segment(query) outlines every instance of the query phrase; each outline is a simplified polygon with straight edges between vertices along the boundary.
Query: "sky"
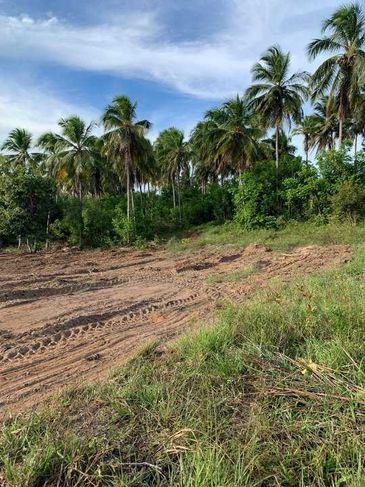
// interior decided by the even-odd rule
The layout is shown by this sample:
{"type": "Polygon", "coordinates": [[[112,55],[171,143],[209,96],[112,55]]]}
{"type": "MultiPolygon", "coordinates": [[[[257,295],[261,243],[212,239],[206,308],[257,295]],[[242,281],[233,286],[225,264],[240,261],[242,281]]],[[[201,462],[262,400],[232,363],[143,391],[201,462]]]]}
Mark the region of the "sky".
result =
{"type": "Polygon", "coordinates": [[[160,131],[174,125],[183,130],[187,136],[206,110],[237,94],[242,94],[251,81],[250,68],[270,45],[277,44],[292,54],[292,69],[313,71],[315,64],[308,62],[305,49],[309,41],[320,35],[321,22],[343,2],[336,0],[69,0],[0,0],[0,142],[13,127],[27,128],[37,137],[44,131],[57,130],[57,120],[76,113],[87,121],[99,121],[102,112],[115,95],[126,95],[138,103],[137,114],[139,119],[147,119],[154,123],[149,137],[154,140],[160,131]]]}

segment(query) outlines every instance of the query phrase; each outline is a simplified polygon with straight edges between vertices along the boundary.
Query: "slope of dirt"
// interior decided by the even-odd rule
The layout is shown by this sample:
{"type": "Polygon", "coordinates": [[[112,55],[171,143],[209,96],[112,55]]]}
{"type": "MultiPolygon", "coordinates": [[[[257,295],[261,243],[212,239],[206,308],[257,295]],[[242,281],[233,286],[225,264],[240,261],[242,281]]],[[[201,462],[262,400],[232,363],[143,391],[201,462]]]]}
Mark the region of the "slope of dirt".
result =
{"type": "Polygon", "coordinates": [[[206,321],[216,302],[223,299],[241,301],[275,278],[287,281],[301,275],[344,263],[351,258],[351,248],[346,246],[306,247],[287,254],[276,254],[260,246],[252,245],[239,252],[206,249],[188,254],[171,254],[165,251],[141,252],[135,251],[73,252],[25,255],[0,254],[0,416],[9,411],[16,412],[40,402],[45,396],[63,386],[81,381],[98,379],[106,374],[111,368],[124,363],[143,343],[153,339],[168,340],[182,333],[201,315],[206,321]]]}

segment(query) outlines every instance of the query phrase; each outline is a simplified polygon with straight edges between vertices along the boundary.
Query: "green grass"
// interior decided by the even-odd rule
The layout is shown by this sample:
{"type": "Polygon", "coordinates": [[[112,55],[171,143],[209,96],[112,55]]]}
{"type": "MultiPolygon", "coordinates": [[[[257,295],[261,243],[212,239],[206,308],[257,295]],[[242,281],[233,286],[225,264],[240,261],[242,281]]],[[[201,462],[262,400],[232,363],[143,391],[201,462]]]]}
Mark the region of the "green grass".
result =
{"type": "Polygon", "coordinates": [[[294,222],[279,230],[274,230],[262,229],[251,231],[247,231],[233,223],[227,223],[223,225],[205,225],[196,228],[197,237],[193,238],[173,238],[167,243],[167,248],[173,251],[185,251],[196,250],[203,247],[212,245],[241,247],[249,244],[253,242],[264,245],[274,250],[289,250],[299,246],[312,245],[351,244],[360,244],[365,242],[365,224],[355,225],[348,223],[332,223],[325,225],[316,225],[312,223],[302,223],[294,222]]]}
{"type": "MultiPolygon", "coordinates": [[[[241,306],[228,306],[221,311],[215,323],[189,335],[168,346],[152,343],[131,361],[127,367],[115,372],[105,384],[69,389],[37,413],[7,420],[0,434],[0,483],[11,487],[70,486],[269,487],[362,487],[365,482],[365,246],[356,245],[354,260],[345,266],[286,285],[277,283],[241,306]]],[[[354,228],[354,240],[361,239],[362,229],[354,228]]]]}

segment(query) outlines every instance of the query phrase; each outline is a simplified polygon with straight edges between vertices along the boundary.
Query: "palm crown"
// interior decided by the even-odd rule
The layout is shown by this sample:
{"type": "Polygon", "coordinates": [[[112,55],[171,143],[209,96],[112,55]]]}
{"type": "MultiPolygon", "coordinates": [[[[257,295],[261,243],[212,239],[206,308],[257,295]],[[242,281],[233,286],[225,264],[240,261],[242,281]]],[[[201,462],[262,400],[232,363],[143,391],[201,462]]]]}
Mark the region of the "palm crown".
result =
{"type": "Polygon", "coordinates": [[[323,22],[322,31],[323,37],[312,41],[306,49],[311,60],[324,53],[333,54],[320,64],[312,76],[311,81],[312,96],[315,98],[325,95],[328,91],[330,96],[338,98],[339,132],[339,140],[341,144],[343,137],[343,125],[350,112],[351,106],[351,97],[357,93],[361,85],[365,83],[365,18],[358,3],[340,7],[331,17],[323,22]]]}
{"type": "MultiPolygon", "coordinates": [[[[301,72],[290,74],[290,54],[283,52],[279,46],[271,46],[262,57],[260,61],[253,66],[252,71],[252,76],[254,84],[246,90],[246,97],[248,100],[250,109],[261,118],[263,126],[267,128],[275,128],[277,142],[284,123],[286,123],[290,126],[292,121],[299,123],[303,115],[302,107],[304,100],[307,95],[307,88],[306,84],[309,76],[306,72],[301,72]]],[[[279,153],[277,146],[276,151],[276,163],[278,167],[279,153]]]]}
{"type": "Polygon", "coordinates": [[[20,165],[26,166],[32,159],[31,149],[32,147],[32,137],[30,133],[24,129],[16,128],[11,131],[1,148],[3,150],[10,151],[10,154],[8,156],[9,161],[15,166],[20,165]]]}

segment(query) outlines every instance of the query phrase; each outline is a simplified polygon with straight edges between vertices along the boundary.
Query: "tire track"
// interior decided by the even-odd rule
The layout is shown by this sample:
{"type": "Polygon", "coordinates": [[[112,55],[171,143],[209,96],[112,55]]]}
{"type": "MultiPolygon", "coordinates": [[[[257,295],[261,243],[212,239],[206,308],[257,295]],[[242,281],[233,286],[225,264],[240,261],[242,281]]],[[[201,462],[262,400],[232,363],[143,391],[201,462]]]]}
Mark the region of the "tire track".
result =
{"type": "Polygon", "coordinates": [[[170,340],[191,326],[192,318],[200,317],[207,323],[217,302],[227,299],[239,303],[260,289],[268,285],[273,278],[292,279],[305,273],[316,272],[321,268],[342,264],[351,258],[351,248],[343,246],[309,247],[281,256],[259,246],[250,246],[240,251],[234,250],[223,252],[217,249],[203,249],[193,253],[173,255],[163,251],[143,252],[80,252],[63,255],[50,254],[16,257],[0,254],[2,273],[0,283],[0,417],[8,411],[19,411],[39,403],[50,393],[64,386],[81,381],[98,379],[105,376],[111,368],[123,364],[146,341],[154,339],[170,340]],[[215,272],[228,275],[248,266],[256,267],[253,274],[234,281],[227,279],[215,285],[207,279],[215,272]]]}

